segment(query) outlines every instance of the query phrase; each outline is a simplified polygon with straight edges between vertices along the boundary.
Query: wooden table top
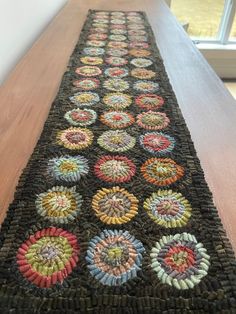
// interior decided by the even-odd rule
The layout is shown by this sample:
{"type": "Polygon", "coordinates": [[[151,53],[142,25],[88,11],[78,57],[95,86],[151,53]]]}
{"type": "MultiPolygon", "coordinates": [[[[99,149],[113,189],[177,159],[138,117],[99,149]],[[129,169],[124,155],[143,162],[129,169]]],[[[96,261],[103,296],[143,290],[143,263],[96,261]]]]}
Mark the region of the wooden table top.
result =
{"type": "Polygon", "coordinates": [[[26,165],[39,137],[53,100],[56,94],[69,58],[78,39],[81,28],[85,20],[88,9],[113,10],[141,10],[146,12],[152,27],[170,79],[184,117],[188,126],[204,171],[207,182],[213,194],[214,201],[228,235],[235,250],[236,250],[236,198],[236,102],[210,67],[173,16],[163,0],[70,0],[16,67],[0,90],[0,157],[0,222],[4,219],[9,204],[12,200],[15,188],[22,170],[26,165]]]}

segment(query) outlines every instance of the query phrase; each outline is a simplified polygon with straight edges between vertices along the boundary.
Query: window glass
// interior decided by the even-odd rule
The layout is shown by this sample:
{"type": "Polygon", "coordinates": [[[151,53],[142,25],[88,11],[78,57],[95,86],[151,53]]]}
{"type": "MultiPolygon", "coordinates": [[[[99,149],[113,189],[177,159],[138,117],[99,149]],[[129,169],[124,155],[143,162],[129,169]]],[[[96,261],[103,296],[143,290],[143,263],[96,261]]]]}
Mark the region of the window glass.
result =
{"type": "Polygon", "coordinates": [[[219,29],[224,8],[225,0],[171,0],[171,9],[174,14],[181,23],[185,28],[188,33],[191,37],[195,37],[203,39],[216,39],[218,36],[219,29]]]}
{"type": "Polygon", "coordinates": [[[232,26],[230,35],[229,40],[232,41],[236,41],[236,14],[234,17],[234,21],[232,26]]]}

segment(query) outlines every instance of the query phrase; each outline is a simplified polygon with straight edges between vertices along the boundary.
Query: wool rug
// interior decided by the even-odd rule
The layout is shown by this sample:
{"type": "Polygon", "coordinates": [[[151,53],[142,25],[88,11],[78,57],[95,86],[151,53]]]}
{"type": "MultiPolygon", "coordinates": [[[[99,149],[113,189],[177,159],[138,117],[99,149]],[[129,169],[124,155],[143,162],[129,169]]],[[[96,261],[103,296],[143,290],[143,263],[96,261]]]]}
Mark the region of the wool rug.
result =
{"type": "Polygon", "coordinates": [[[0,233],[0,305],[1,313],[193,313],[232,313],[236,311],[235,292],[235,262],[234,255],[215,208],[189,133],[170,84],[150,26],[143,12],[111,12],[90,10],[75,49],[71,57],[57,96],[52,106],[41,136],[30,160],[23,173],[0,233]]]}

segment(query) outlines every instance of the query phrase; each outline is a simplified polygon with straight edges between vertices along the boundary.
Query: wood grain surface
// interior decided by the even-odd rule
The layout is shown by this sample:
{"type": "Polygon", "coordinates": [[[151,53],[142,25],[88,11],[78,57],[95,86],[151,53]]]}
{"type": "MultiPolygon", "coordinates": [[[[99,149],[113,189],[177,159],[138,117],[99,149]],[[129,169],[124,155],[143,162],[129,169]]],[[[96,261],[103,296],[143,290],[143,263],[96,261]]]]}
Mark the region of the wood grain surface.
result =
{"type": "Polygon", "coordinates": [[[209,186],[213,194],[214,201],[228,235],[235,250],[236,244],[236,192],[236,102],[192,43],[184,31],[170,12],[163,0],[70,0],[16,67],[0,90],[0,222],[4,219],[7,208],[13,197],[15,188],[22,170],[25,166],[38,140],[52,102],[56,94],[69,58],[78,39],[81,28],[85,20],[88,9],[115,10],[141,10],[146,12],[152,27],[172,85],[193,140],[209,186]]]}

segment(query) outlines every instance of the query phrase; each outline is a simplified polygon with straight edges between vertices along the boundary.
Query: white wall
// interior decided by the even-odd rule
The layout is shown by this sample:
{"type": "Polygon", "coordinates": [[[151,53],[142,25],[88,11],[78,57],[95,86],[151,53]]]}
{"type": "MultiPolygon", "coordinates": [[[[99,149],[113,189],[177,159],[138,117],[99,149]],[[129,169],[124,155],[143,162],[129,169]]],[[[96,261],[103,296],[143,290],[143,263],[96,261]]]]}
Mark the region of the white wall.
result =
{"type": "Polygon", "coordinates": [[[231,79],[235,79],[236,77],[236,45],[221,45],[205,44],[201,43],[203,44],[198,44],[197,46],[200,51],[214,70],[218,75],[220,77],[224,79],[230,78],[231,79]]]}
{"type": "Polygon", "coordinates": [[[67,1],[68,0],[0,0],[0,84],[1,84],[20,59],[32,45],[42,32],[44,29],[67,1]]]}

